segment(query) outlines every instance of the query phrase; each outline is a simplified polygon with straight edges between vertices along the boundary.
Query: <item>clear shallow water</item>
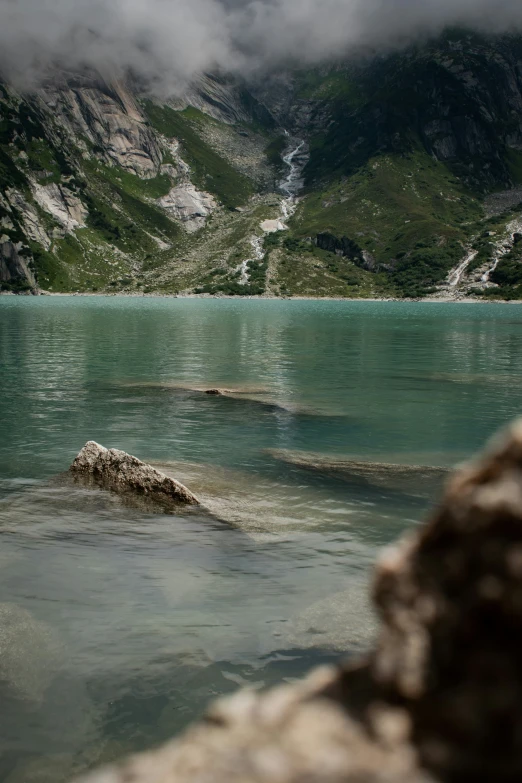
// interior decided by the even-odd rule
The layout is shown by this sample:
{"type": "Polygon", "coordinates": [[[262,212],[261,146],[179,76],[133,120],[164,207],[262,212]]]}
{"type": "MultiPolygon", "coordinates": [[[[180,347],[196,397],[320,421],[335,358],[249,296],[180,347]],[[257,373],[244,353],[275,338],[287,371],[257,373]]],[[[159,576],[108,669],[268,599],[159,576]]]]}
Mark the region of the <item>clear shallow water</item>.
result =
{"type": "Polygon", "coordinates": [[[364,649],[375,631],[365,592],[369,571],[379,549],[422,519],[427,499],[398,487],[343,481],[277,461],[267,450],[285,449],[389,462],[448,466],[471,454],[500,426],[522,411],[522,306],[483,305],[94,298],[1,298],[0,303],[0,695],[0,777],[7,781],[60,780],[85,767],[158,742],[172,735],[199,714],[208,699],[244,684],[264,685],[299,676],[314,664],[364,649]],[[111,494],[68,486],[56,479],[89,438],[165,464],[201,496],[208,510],[165,517],[130,507],[111,494]],[[189,387],[242,387],[239,399],[206,396],[189,387]]]}

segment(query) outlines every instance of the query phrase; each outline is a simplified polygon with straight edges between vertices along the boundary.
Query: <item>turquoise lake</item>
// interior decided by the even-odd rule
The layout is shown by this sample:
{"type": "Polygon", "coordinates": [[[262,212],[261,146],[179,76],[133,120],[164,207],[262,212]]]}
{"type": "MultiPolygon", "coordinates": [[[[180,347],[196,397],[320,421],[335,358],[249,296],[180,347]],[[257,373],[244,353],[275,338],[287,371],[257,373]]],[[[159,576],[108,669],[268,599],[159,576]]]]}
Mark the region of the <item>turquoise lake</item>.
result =
{"type": "Polygon", "coordinates": [[[312,666],[362,652],[373,642],[376,625],[367,595],[371,569],[380,549],[420,523],[438,493],[437,482],[397,483],[378,465],[374,477],[345,479],[319,466],[321,458],[447,468],[472,455],[497,429],[522,412],[522,305],[75,297],[4,297],[0,297],[0,780],[11,783],[58,782],[92,766],[166,740],[196,718],[209,700],[244,685],[262,687],[301,676],[312,666]],[[203,508],[166,516],[105,491],[73,485],[64,473],[87,440],[119,448],[171,471],[200,497],[203,508]],[[212,387],[231,390],[225,397],[204,394],[212,387]]]}

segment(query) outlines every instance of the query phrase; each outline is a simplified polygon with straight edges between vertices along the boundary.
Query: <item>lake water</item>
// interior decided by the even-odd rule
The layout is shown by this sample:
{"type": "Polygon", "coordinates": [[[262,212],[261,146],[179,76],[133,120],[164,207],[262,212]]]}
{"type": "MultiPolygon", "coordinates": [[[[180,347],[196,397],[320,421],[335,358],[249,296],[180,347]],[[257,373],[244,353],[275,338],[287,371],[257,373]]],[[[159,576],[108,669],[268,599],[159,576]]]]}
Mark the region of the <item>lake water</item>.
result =
{"type": "Polygon", "coordinates": [[[1,297],[0,306],[0,778],[10,783],[60,781],[90,766],[167,739],[200,714],[207,700],[245,685],[260,686],[297,678],[315,664],[360,652],[370,644],[376,629],[366,594],[371,568],[379,549],[419,523],[436,489],[432,481],[397,485],[385,472],[344,479],[294,462],[308,454],[409,465],[450,466],[473,453],[499,427],[522,411],[522,305],[495,305],[76,297],[1,297]],[[76,453],[90,439],[166,466],[201,497],[204,508],[167,516],[129,504],[110,493],[71,485],[63,476],[76,453]],[[208,396],[198,389],[224,387],[236,393],[228,397],[208,396]]]}

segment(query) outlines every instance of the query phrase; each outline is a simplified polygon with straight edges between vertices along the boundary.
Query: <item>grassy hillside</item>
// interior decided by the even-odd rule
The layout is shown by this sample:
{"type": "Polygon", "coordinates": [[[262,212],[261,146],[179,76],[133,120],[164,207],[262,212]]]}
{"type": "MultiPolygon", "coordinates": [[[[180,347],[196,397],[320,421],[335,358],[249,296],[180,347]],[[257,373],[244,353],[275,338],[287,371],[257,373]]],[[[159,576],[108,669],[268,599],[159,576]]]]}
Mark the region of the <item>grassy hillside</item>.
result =
{"type": "Polygon", "coordinates": [[[446,167],[432,158],[421,148],[407,153],[377,155],[359,168],[352,176],[333,183],[323,189],[307,193],[293,222],[293,233],[300,237],[314,237],[321,233],[327,232],[337,237],[348,237],[367,253],[368,265],[376,271],[386,272],[392,285],[409,297],[419,295],[443,279],[463,254],[463,246],[470,237],[482,215],[480,203],[446,167]]]}
{"type": "Polygon", "coordinates": [[[180,142],[182,158],[191,166],[191,178],[196,186],[215,195],[226,208],[233,209],[244,204],[254,192],[253,184],[206,143],[197,131],[197,123],[202,121],[195,110],[190,108],[182,112],[176,111],[168,106],[160,106],[146,100],[143,105],[147,116],[153,127],[168,139],[176,139],[180,142]]]}
{"type": "Polygon", "coordinates": [[[522,182],[522,138],[520,121],[522,116],[521,39],[512,37],[489,39],[454,30],[435,42],[368,63],[297,73],[296,98],[312,107],[312,133],[304,199],[291,225],[295,238],[316,238],[325,232],[338,240],[339,248],[347,239],[360,250],[356,263],[388,276],[390,286],[403,296],[419,296],[433,289],[462,258],[465,247],[484,221],[483,195],[492,190],[512,187],[522,182]]]}

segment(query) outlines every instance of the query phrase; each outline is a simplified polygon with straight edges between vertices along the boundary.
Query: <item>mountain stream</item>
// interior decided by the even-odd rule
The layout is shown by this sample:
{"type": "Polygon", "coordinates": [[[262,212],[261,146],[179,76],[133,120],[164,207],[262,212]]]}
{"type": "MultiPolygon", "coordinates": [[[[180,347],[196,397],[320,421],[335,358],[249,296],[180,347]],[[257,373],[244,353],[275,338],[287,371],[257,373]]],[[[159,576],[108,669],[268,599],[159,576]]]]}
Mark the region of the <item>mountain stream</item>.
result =
{"type": "Polygon", "coordinates": [[[280,216],[275,219],[263,221],[260,226],[263,232],[261,236],[256,235],[250,239],[253,250],[253,256],[242,262],[239,268],[240,274],[240,285],[248,285],[250,281],[248,267],[252,261],[261,261],[264,256],[264,234],[271,233],[287,229],[286,221],[294,214],[298,203],[298,195],[304,184],[302,173],[308,159],[305,139],[291,139],[290,134],[285,130],[285,135],[289,138],[290,142],[288,150],[282,158],[284,162],[288,167],[288,173],[278,185],[278,189],[283,195],[280,204],[280,216]]]}

